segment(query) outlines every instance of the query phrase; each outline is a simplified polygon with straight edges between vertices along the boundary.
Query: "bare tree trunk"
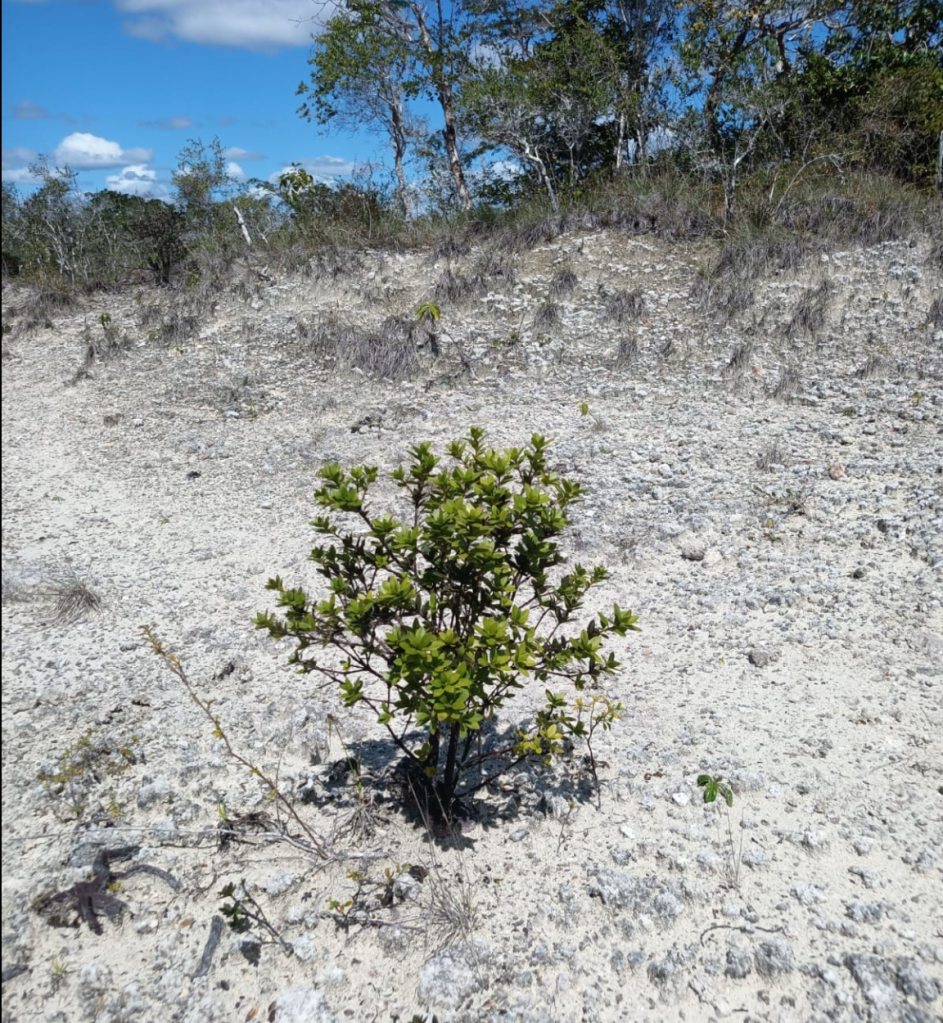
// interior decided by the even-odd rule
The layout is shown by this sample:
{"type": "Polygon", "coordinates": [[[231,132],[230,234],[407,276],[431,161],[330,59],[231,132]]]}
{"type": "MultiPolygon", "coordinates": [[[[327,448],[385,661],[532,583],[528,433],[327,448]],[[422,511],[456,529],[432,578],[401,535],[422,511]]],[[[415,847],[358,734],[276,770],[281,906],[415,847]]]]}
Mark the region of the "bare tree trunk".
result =
{"type": "MultiPolygon", "coordinates": [[[[422,45],[430,59],[430,67],[436,68],[432,75],[444,119],[443,135],[450,169],[462,207],[467,210],[471,207],[471,199],[465,178],[458,149],[457,132],[455,126],[452,87],[440,63],[441,49],[437,51],[433,43],[424,13],[418,3],[410,3],[409,7],[413,14],[418,28],[422,45]]],[[[440,39],[441,35],[442,17],[441,0],[437,0],[439,12],[440,39]]]]}
{"type": "Polygon", "coordinates": [[[391,120],[393,129],[391,134],[394,151],[394,160],[395,174],[397,181],[397,200],[404,218],[407,222],[411,216],[408,188],[404,168],[404,158],[407,146],[405,125],[401,106],[391,103],[391,120]]]}
{"type": "Polygon", "coordinates": [[[525,156],[537,170],[539,177],[545,188],[554,214],[559,213],[559,204],[551,181],[544,162],[537,149],[525,144],[522,148],[525,156]]]}
{"type": "Polygon", "coordinates": [[[615,156],[615,168],[617,172],[622,169],[623,161],[623,155],[625,136],[625,115],[620,113],[618,125],[618,133],[614,156],[615,156]]]}
{"type": "Polygon", "coordinates": [[[451,86],[442,81],[439,87],[439,97],[445,121],[443,132],[450,170],[452,174],[462,207],[467,211],[472,206],[471,198],[464,175],[458,148],[457,133],[455,128],[451,86]]]}
{"type": "Polygon", "coordinates": [[[236,203],[232,203],[233,208],[242,233],[247,245],[251,246],[253,243],[243,216],[236,203]]]}
{"type": "Polygon", "coordinates": [[[936,186],[938,190],[943,190],[943,131],[941,131],[938,140],[938,150],[936,174],[936,186]]]}

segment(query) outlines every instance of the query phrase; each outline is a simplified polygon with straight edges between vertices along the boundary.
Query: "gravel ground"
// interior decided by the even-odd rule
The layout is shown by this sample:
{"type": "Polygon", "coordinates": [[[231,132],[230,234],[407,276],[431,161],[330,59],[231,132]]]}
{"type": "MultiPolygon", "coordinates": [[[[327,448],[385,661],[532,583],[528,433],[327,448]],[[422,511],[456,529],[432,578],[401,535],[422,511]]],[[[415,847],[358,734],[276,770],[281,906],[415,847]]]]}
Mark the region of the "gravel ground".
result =
{"type": "MultiPolygon", "coordinates": [[[[29,294],[6,288],[3,384],[3,1021],[396,1021],[436,1012],[441,1023],[714,1020],[932,1023],[943,1009],[943,347],[940,253],[921,243],[787,254],[705,276],[717,250],[604,232],[568,233],[520,254],[481,249],[437,262],[428,254],[334,253],[293,278],[244,270],[230,289],[100,295],[28,329],[29,294]],[[612,569],[587,611],[617,602],[638,613],[643,631],[614,647],[623,666],[607,690],[627,708],[622,722],[598,740],[599,792],[579,751],[551,767],[520,768],[478,798],[454,833],[434,834],[407,818],[395,796],[393,755],[374,724],[286,665],[287,650],[253,630],[252,615],[271,605],[268,576],[309,582],[315,472],[329,460],[394,469],[420,439],[443,445],[478,424],[496,447],[526,441],[534,430],[553,437],[555,466],[587,490],[566,541],[572,557],[612,569]],[[238,752],[299,796],[298,815],[342,857],[328,863],[273,835],[281,823],[260,782],[231,759],[178,681],[141,642],[147,623],[178,653],[238,752]],[[219,925],[228,883],[268,921],[241,934],[219,925]],[[703,803],[695,778],[720,773],[735,789],[734,809],[703,803]],[[364,809],[342,765],[349,751],[362,753],[371,805],[364,809]],[[443,316],[430,339],[411,312],[438,294],[443,316]],[[220,812],[243,821],[245,835],[218,842],[220,812]]],[[[500,732],[529,717],[539,695],[526,690],[497,723],[500,732]]]]}

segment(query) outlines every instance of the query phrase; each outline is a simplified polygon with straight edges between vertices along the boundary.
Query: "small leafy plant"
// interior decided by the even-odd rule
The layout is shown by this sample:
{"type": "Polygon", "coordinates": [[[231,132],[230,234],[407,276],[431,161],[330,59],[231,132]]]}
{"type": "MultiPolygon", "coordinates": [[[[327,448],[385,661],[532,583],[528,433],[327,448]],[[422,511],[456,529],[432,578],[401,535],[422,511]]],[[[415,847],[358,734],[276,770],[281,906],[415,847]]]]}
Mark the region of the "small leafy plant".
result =
{"type": "Polygon", "coordinates": [[[245,880],[238,885],[232,882],[228,883],[220,890],[219,896],[227,900],[220,906],[220,911],[231,929],[238,933],[247,933],[254,927],[259,927],[270,935],[272,943],[280,945],[287,955],[293,955],[292,946],[283,939],[278,931],[270,922],[259,904],[248,891],[245,880]]]}
{"type": "MultiPolygon", "coordinates": [[[[93,730],[89,729],[58,756],[55,769],[42,769],[36,777],[51,795],[61,796],[66,802],[70,815],[80,818],[86,811],[91,789],[105,779],[119,776],[139,760],[135,750],[139,739],[132,735],[126,743],[115,743],[96,737],[93,730]]],[[[116,820],[125,812],[111,791],[105,812],[116,820]]]]}
{"type": "Polygon", "coordinates": [[[575,635],[562,632],[580,611],[586,593],[609,578],[606,568],[575,565],[563,575],[555,571],[565,561],[557,540],[568,524],[568,509],[583,496],[579,485],[550,472],[547,460],[550,441],[535,433],[528,446],[499,452],[486,446],[481,428],[472,428],[467,438],[448,445],[451,464],[444,466],[426,442],[411,449],[411,462],[390,474],[412,512],[405,518],[373,511],[368,496],[379,475],[377,467],[361,466],[347,470],[334,463],[322,469],[315,501],[329,512],[348,516],[346,526],[328,514],[317,516],[312,525],[324,540],[309,555],[329,586],[322,600],[277,578],[268,581],[284,614],[260,613],[255,624],[277,640],[292,638],[297,646],[289,659],[304,672],[319,672],[337,688],[346,706],[368,706],[404,755],[416,779],[446,816],[456,800],[483,787],[514,763],[529,757],[548,759],[562,751],[569,737],[586,738],[599,726],[608,729],[619,716],[622,706],[604,695],[572,706],[566,695],[550,688],[565,684],[579,693],[617,671],[618,661],[602,651],[605,637],[637,630],[637,616],[615,605],[611,614],[598,614],[575,635]],[[546,706],[506,744],[485,744],[482,728],[531,678],[545,690],[546,706]],[[342,658],[318,658],[318,650],[329,647],[342,658]]]}

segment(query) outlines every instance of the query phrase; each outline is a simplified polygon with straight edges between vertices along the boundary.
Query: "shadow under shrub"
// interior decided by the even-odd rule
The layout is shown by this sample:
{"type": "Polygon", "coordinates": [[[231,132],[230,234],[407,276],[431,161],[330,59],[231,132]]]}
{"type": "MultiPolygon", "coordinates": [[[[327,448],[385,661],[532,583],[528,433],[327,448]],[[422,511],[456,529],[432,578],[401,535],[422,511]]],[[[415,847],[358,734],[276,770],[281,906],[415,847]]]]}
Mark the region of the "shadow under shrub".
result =
{"type": "Polygon", "coordinates": [[[581,498],[581,487],[547,469],[548,440],[535,433],[528,446],[499,452],[485,446],[483,430],[473,427],[467,439],[448,445],[451,463],[444,467],[426,442],[411,449],[411,461],[390,474],[412,511],[405,519],[373,510],[368,499],[379,474],[376,467],[325,466],[315,498],[320,507],[347,517],[345,525],[327,513],[312,522],[324,542],[309,555],[329,587],[323,600],[274,578],[269,582],[282,613],[261,612],[255,624],[276,639],[292,638],[296,645],[290,660],[304,672],[319,672],[349,706],[366,705],[404,755],[409,773],[425,790],[418,794],[433,813],[448,817],[458,800],[480,789],[511,766],[529,757],[552,758],[570,737],[584,738],[593,764],[592,741],[596,728],[608,729],[620,717],[621,705],[598,690],[598,683],[619,668],[614,656],[603,652],[603,639],[637,629],[637,616],[614,605],[611,615],[597,614],[583,629],[568,636],[562,630],[579,613],[586,593],[609,577],[605,568],[576,565],[563,575],[555,571],[564,561],[557,539],[568,524],[567,509],[581,498]],[[524,688],[529,678],[545,689],[546,705],[502,747],[479,742],[482,726],[524,688]],[[552,690],[569,687],[576,695],[552,690]]]}

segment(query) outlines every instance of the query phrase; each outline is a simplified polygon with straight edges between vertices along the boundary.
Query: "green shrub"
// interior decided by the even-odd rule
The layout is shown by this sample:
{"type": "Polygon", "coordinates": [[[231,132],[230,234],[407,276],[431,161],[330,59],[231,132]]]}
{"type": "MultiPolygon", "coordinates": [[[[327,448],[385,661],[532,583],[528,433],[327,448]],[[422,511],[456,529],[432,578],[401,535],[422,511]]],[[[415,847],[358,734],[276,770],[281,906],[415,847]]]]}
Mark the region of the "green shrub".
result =
{"type": "Polygon", "coordinates": [[[548,440],[535,433],[528,446],[499,452],[484,446],[482,429],[472,428],[468,438],[448,445],[451,464],[443,467],[426,442],[411,449],[411,461],[390,475],[412,509],[406,520],[372,511],[367,498],[379,475],[376,467],[325,466],[315,500],[330,512],[347,515],[357,528],[346,528],[328,514],[314,519],[313,526],[326,541],[310,553],[330,591],[320,600],[275,578],[267,586],[278,593],[282,618],[268,611],[257,616],[256,625],[276,639],[291,638],[297,643],[290,660],[304,672],[319,672],[337,687],[346,706],[367,705],[387,731],[435,806],[447,814],[455,800],[482,787],[512,764],[529,757],[548,758],[562,751],[569,736],[586,739],[592,760],[592,736],[596,727],[610,728],[622,706],[597,690],[600,680],[616,671],[619,663],[601,649],[606,636],[636,630],[637,616],[614,605],[611,615],[599,614],[569,637],[561,629],[577,615],[588,590],[608,579],[606,568],[577,565],[565,573],[554,571],[565,561],[557,540],[568,523],[568,508],[581,498],[581,487],[547,469],[548,440]],[[509,741],[486,742],[481,727],[524,687],[530,677],[545,690],[546,702],[528,729],[519,729],[509,741]],[[555,690],[563,686],[577,691],[573,699],[555,690]],[[319,659],[318,649],[331,648],[330,657],[319,659]],[[588,685],[597,692],[581,696],[588,685]]]}

